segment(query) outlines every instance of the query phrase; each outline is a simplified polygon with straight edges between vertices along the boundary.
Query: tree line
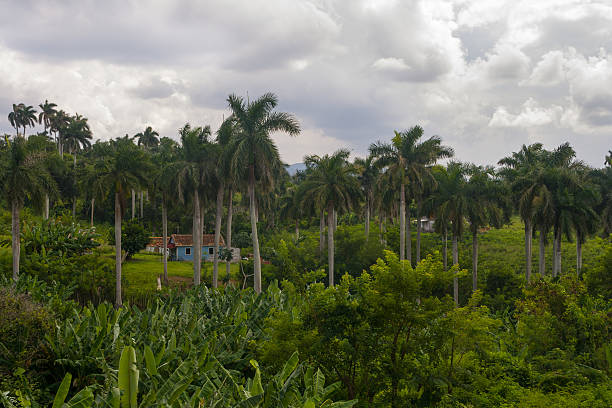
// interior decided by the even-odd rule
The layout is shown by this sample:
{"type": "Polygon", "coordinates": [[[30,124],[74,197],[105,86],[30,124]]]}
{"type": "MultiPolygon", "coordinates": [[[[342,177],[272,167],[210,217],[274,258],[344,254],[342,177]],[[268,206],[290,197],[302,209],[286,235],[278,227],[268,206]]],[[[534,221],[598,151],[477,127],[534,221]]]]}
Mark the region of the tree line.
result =
{"type": "MultiPolygon", "coordinates": [[[[326,155],[310,155],[303,158],[306,168],[289,178],[271,134],[281,132],[294,136],[300,133],[300,125],[293,114],[275,111],[279,99],[270,93],[251,101],[232,94],[227,99],[229,114],[215,133],[209,126],[193,126],[187,122],[178,132],[178,141],[161,135],[150,126],[135,135],[92,143],[93,136],[86,117],[66,113],[47,101],[39,105],[40,111],[22,103],[14,105],[7,118],[16,131],[14,136],[6,135],[2,143],[1,185],[12,215],[13,279],[18,278],[20,251],[20,211],[27,202],[48,219],[51,203],[70,202],[75,217],[78,199],[88,203],[92,227],[96,204],[111,200],[114,210],[116,289],[116,305],[121,306],[121,224],[128,211],[133,219],[138,216],[137,200],[142,218],[145,195],[161,204],[164,282],[168,280],[167,270],[168,210],[176,206],[191,213],[195,261],[200,259],[205,209],[215,208],[212,286],[218,286],[220,255],[219,245],[224,211],[226,216],[226,245],[231,248],[233,205],[238,192],[244,199],[250,220],[255,292],[261,292],[262,286],[258,225],[263,223],[272,228],[292,224],[298,238],[301,221],[308,220],[319,225],[319,250],[321,258],[327,244],[328,285],[334,286],[334,236],[339,216],[355,213],[362,220],[367,240],[371,237],[371,221],[377,221],[381,243],[385,244],[385,230],[389,224],[398,224],[400,233],[398,257],[415,266],[421,259],[422,218],[435,219],[435,229],[444,239],[443,253],[444,269],[448,270],[447,241],[451,240],[452,266],[459,264],[458,241],[467,232],[472,237],[473,290],[477,289],[478,257],[478,234],[482,229],[501,226],[517,213],[525,225],[525,281],[532,280],[532,241],[536,234],[539,241],[539,275],[547,274],[544,256],[548,235],[552,231],[553,261],[551,275],[557,276],[562,273],[561,244],[563,236],[576,242],[578,274],[582,265],[581,246],[589,236],[599,233],[606,235],[612,233],[612,152],[608,152],[603,169],[593,169],[578,159],[572,147],[566,143],[548,151],[539,143],[526,146],[498,161],[498,167],[482,166],[455,161],[453,149],[444,145],[438,136],[425,137],[424,129],[418,126],[394,134],[390,141],[373,142],[366,157],[352,160],[346,148],[326,155]],[[415,255],[413,260],[412,219],[416,218],[415,255]],[[26,135],[37,123],[43,126],[44,131],[26,135]],[[83,157],[77,164],[77,154],[83,157]]],[[[193,279],[195,286],[201,282],[201,262],[193,262],[193,279]]],[[[454,299],[458,303],[458,280],[454,279],[454,299]]]]}

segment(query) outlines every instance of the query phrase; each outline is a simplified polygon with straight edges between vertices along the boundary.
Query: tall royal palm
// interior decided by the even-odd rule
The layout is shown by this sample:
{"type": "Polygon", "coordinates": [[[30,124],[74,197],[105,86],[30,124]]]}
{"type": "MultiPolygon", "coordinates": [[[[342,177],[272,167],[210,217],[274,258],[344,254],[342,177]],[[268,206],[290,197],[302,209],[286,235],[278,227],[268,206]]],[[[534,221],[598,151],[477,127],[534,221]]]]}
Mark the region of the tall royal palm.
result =
{"type": "MultiPolygon", "coordinates": [[[[399,173],[401,182],[400,189],[400,247],[400,258],[403,259],[406,230],[406,185],[410,184],[409,188],[417,201],[417,217],[420,217],[420,209],[422,205],[423,197],[426,187],[435,181],[431,172],[431,166],[441,159],[452,157],[454,153],[453,149],[442,145],[440,136],[433,136],[421,142],[424,131],[421,126],[415,126],[406,131],[396,132],[391,144],[377,143],[370,146],[370,151],[377,159],[378,167],[387,167],[394,172],[399,173]]],[[[420,259],[420,242],[421,222],[417,219],[417,263],[420,259]]],[[[412,254],[407,254],[409,260],[412,254]]]]}
{"type": "MultiPolygon", "coordinates": [[[[438,219],[444,219],[442,222],[449,226],[452,237],[452,252],[453,264],[458,266],[459,262],[458,251],[458,239],[463,235],[464,229],[464,219],[467,213],[466,180],[466,174],[467,168],[464,164],[456,162],[450,162],[445,170],[436,170],[436,176],[437,184],[435,208],[436,208],[436,224],[438,224],[438,219]]],[[[459,301],[458,278],[455,276],[453,286],[453,295],[456,305],[459,301]]]]}
{"type": "Polygon", "coordinates": [[[121,238],[122,220],[125,209],[125,204],[127,195],[130,190],[140,185],[146,181],[149,167],[146,154],[140,149],[130,140],[126,138],[117,138],[111,142],[112,148],[112,154],[106,160],[102,170],[102,177],[109,189],[114,194],[115,224],[115,252],[116,274],[116,282],[115,305],[117,308],[122,306],[121,278],[122,276],[122,257],[121,238]]]}
{"type": "Polygon", "coordinates": [[[365,221],[364,225],[365,229],[366,242],[369,238],[371,213],[374,206],[374,192],[379,175],[379,169],[374,165],[375,158],[370,154],[366,159],[359,158],[355,159],[355,165],[359,173],[359,180],[364,194],[365,208],[365,213],[364,215],[365,221]]]}
{"type": "Polygon", "coordinates": [[[163,271],[163,280],[165,285],[168,285],[167,251],[168,237],[168,207],[171,201],[171,197],[177,192],[176,187],[176,174],[173,172],[177,169],[174,165],[178,156],[178,148],[175,142],[171,140],[165,140],[160,145],[153,159],[156,171],[153,186],[153,190],[154,194],[158,194],[161,200],[162,212],[162,249],[163,271]]]}
{"type": "Polygon", "coordinates": [[[23,136],[25,137],[27,127],[34,127],[37,121],[35,109],[31,106],[21,103],[17,105],[13,104],[13,111],[9,113],[8,118],[12,126],[16,129],[17,133],[20,127],[23,127],[23,136]]]}
{"type": "Polygon", "coordinates": [[[151,126],[148,126],[144,131],[136,134],[134,138],[138,139],[138,146],[142,146],[149,150],[159,145],[159,134],[157,131],[153,130],[151,126]]]}
{"type": "Polygon", "coordinates": [[[1,152],[0,169],[0,186],[4,195],[10,203],[12,220],[12,235],[13,279],[17,280],[19,273],[20,247],[20,212],[26,198],[40,200],[44,194],[56,189],[55,183],[46,166],[44,152],[34,151],[23,136],[16,136],[5,144],[1,152]]]}
{"type": "Polygon", "coordinates": [[[278,150],[269,133],[277,131],[282,131],[292,135],[297,135],[300,131],[300,127],[293,115],[287,113],[273,111],[278,103],[277,97],[270,92],[251,102],[246,101],[241,97],[234,95],[230,95],[227,100],[237,127],[236,133],[230,141],[229,148],[232,153],[231,164],[232,171],[236,179],[245,180],[248,185],[250,221],[251,221],[254,262],[254,287],[256,292],[260,293],[262,288],[261,277],[261,262],[257,229],[255,194],[256,186],[260,183],[273,184],[274,169],[281,166],[278,150]]]}
{"type": "Polygon", "coordinates": [[[506,199],[507,195],[504,184],[499,179],[495,178],[494,170],[490,167],[473,166],[469,168],[469,178],[466,184],[464,193],[466,197],[466,210],[465,214],[470,226],[470,231],[472,235],[472,281],[473,291],[477,291],[478,272],[478,235],[479,229],[490,225],[499,228],[505,220],[508,220],[510,207],[509,203],[506,199]]]}
{"type": "Polygon", "coordinates": [[[39,124],[43,124],[45,132],[51,127],[52,120],[54,116],[57,112],[56,107],[58,106],[54,103],[50,103],[46,99],[44,103],[39,104],[40,112],[38,118],[39,124]]]}
{"type": "Polygon", "coordinates": [[[206,186],[210,184],[214,177],[214,170],[216,163],[212,158],[211,153],[212,145],[209,139],[211,132],[209,126],[192,128],[188,123],[180,132],[181,138],[181,148],[178,160],[169,171],[176,175],[178,194],[179,200],[184,204],[190,199],[193,205],[193,224],[192,231],[193,249],[192,253],[193,257],[194,285],[199,285],[201,280],[201,242],[203,234],[202,225],[203,200],[206,186]]]}
{"type": "Polygon", "coordinates": [[[312,162],[316,163],[305,181],[300,184],[300,195],[305,202],[310,201],[318,203],[319,207],[327,210],[328,223],[328,260],[329,286],[334,286],[334,222],[333,218],[336,211],[347,212],[351,210],[358,204],[361,197],[361,188],[357,176],[357,170],[348,160],[350,154],[349,150],[338,150],[334,154],[321,157],[317,156],[306,156],[306,163],[312,162]]]}
{"type": "MultiPolygon", "coordinates": [[[[544,246],[546,233],[548,229],[547,216],[549,208],[549,198],[548,191],[539,175],[544,164],[546,152],[542,149],[542,144],[537,143],[528,146],[524,145],[518,152],[514,152],[509,156],[501,159],[498,163],[503,166],[499,173],[505,178],[509,185],[515,207],[524,223],[525,245],[525,257],[526,267],[525,274],[527,283],[531,282],[532,266],[532,239],[534,226],[537,222],[540,232],[540,247],[544,246]]],[[[542,269],[544,258],[540,253],[540,264],[542,269]]]]}

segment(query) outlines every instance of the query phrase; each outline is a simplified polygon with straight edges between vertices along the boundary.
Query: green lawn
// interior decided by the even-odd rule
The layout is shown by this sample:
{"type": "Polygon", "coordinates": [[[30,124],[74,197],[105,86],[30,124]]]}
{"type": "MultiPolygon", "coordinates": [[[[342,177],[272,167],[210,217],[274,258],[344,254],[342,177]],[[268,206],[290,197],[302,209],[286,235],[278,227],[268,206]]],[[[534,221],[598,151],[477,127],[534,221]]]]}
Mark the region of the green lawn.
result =
{"type": "MultiPolygon", "coordinates": [[[[124,262],[122,270],[126,282],[124,290],[128,292],[134,289],[140,292],[144,291],[155,290],[157,283],[157,276],[163,274],[162,255],[142,252],[137,254],[131,260],[124,262]]],[[[188,286],[192,284],[193,272],[193,266],[192,262],[176,261],[168,262],[168,275],[172,286],[188,286]]],[[[212,280],[212,272],[213,266],[212,262],[204,262],[202,265],[202,282],[209,285],[212,280]]],[[[240,277],[239,264],[231,264],[231,269],[230,273],[232,280],[240,277]]],[[[222,279],[225,275],[226,268],[225,263],[221,263],[219,269],[219,278],[222,279]]]]}

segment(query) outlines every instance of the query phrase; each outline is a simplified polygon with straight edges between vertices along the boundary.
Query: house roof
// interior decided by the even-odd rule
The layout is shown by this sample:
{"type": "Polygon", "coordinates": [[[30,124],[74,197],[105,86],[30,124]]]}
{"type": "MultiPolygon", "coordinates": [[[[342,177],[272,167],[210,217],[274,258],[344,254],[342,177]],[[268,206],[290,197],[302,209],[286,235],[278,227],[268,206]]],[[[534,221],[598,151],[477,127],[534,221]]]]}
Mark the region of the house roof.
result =
{"type": "Polygon", "coordinates": [[[163,237],[150,237],[150,240],[147,246],[156,247],[161,247],[163,243],[163,237]]]}
{"type": "MultiPolygon", "coordinates": [[[[169,239],[169,243],[174,244],[174,246],[193,246],[193,239],[191,234],[172,234],[169,239]]],[[[201,246],[214,246],[214,234],[203,234],[201,246]]],[[[224,240],[221,234],[219,245],[224,246],[225,244],[224,240]]]]}

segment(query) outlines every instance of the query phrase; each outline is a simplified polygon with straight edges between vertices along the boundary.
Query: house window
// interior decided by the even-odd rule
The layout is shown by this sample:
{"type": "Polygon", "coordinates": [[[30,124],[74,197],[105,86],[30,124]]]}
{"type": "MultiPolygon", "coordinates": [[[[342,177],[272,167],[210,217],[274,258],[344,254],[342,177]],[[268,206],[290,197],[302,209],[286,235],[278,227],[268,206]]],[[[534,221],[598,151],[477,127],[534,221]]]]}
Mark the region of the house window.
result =
{"type": "Polygon", "coordinates": [[[214,251],[213,247],[209,247],[208,253],[211,255],[215,252],[214,251]]]}
{"type": "Polygon", "coordinates": [[[191,248],[189,247],[188,246],[185,250],[185,254],[187,255],[191,255],[191,248]]]}

